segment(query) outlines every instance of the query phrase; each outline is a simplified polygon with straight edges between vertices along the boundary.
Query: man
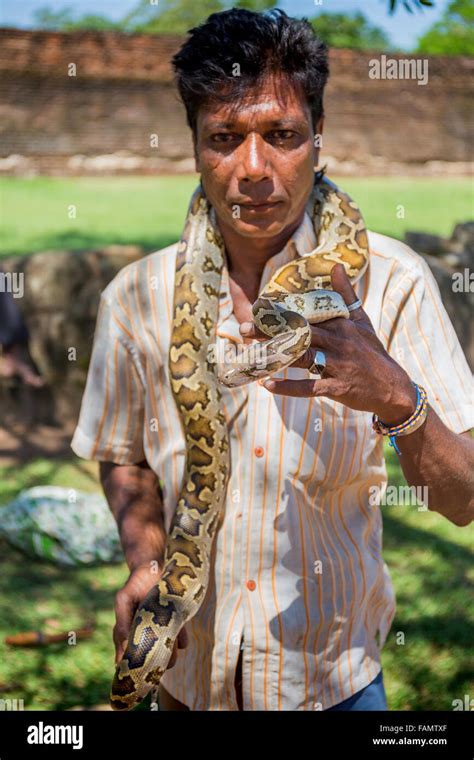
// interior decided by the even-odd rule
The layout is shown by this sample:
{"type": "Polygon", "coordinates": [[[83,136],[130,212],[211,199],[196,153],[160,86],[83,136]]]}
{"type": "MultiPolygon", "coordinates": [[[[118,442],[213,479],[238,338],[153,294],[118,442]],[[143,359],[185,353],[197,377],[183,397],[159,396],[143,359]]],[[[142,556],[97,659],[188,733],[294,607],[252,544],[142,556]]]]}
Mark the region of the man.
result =
{"type": "MultiPolygon", "coordinates": [[[[353,289],[341,266],[333,268],[332,285],[350,305],[361,299],[350,320],[335,319],[313,327],[313,346],[268,389],[256,383],[222,391],[230,440],[232,466],[222,523],[215,539],[209,588],[201,608],[180,635],[171,663],[160,684],[160,709],[223,710],[352,710],[387,709],[379,656],[396,610],[390,576],[381,556],[381,512],[370,495],[375,486],[379,500],[387,483],[381,436],[372,429],[372,412],[390,427],[405,421],[415,412],[415,381],[428,391],[428,417],[415,432],[396,439],[407,483],[429,487],[429,506],[460,527],[473,520],[471,375],[430,271],[421,257],[399,242],[370,231],[369,268],[353,289]],[[308,379],[317,348],[324,352],[327,366],[320,380],[308,379]]],[[[193,138],[197,170],[225,244],[227,264],[222,277],[216,340],[217,348],[259,338],[251,323],[251,305],[274,271],[284,263],[315,249],[316,237],[306,209],[318,160],[317,139],[323,124],[322,96],[328,72],[326,47],[315,38],[308,23],[291,19],[279,11],[261,14],[235,9],[212,16],[193,32],[173,61],[193,138]]],[[[100,460],[102,485],[118,524],[131,576],[116,597],[115,647],[118,662],[122,655],[135,609],[157,579],[153,565],[161,567],[166,536],[176,504],[183,475],[185,445],[167,373],[176,251],[175,244],[123,269],[102,294],[91,364],[80,417],[71,447],[79,456],[100,460]]]]}

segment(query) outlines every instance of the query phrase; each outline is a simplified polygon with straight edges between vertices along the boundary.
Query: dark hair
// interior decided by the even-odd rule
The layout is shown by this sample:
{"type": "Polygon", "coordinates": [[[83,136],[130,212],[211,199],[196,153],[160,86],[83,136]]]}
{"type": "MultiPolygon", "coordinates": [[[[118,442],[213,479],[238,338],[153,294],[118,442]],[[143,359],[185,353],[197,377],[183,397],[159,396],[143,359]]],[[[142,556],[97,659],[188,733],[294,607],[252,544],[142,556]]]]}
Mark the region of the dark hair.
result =
{"type": "MultiPolygon", "coordinates": [[[[311,110],[314,128],[323,111],[323,92],[329,73],[327,45],[317,38],[309,21],[290,18],[286,13],[279,9],[258,13],[243,9],[234,8],[227,11],[211,14],[205,22],[189,31],[189,37],[172,59],[178,89],[186,110],[188,124],[195,135],[199,107],[216,102],[233,102],[237,104],[244,94],[259,85],[267,75],[283,75],[305,98],[311,110]],[[239,76],[234,74],[235,64],[239,64],[239,76]]],[[[284,98],[285,93],[283,87],[280,95],[284,98]]]]}

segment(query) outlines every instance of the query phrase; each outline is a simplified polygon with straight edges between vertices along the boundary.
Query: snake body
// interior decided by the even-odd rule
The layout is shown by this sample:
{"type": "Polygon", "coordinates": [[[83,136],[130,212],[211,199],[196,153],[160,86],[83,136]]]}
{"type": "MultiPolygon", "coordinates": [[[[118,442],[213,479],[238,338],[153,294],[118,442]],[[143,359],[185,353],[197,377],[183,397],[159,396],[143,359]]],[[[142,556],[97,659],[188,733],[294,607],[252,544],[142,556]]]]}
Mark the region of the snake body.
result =
{"type": "Polygon", "coordinates": [[[209,358],[218,318],[221,276],[225,261],[225,247],[220,233],[210,222],[210,205],[201,187],[197,188],[191,200],[183,233],[177,250],[172,328],[169,356],[169,379],[185,435],[186,457],[183,483],[168,535],[162,573],[135,613],[125,653],[116,668],[110,696],[111,706],[117,710],[127,710],[142,701],[150,690],[157,687],[167,667],[180,629],[198,612],[208,586],[212,542],[221,519],[230,468],[229,442],[225,416],[221,407],[221,384],[235,387],[281,370],[304,354],[311,342],[310,324],[335,317],[349,317],[347,308],[341,296],[330,289],[330,272],[336,263],[342,263],[353,283],[362,275],[368,265],[368,243],[363,219],[353,201],[320,172],[316,177],[311,199],[313,223],[318,236],[318,246],[309,254],[296,259],[278,269],[261,292],[252,309],[255,323],[269,338],[256,359],[252,344],[245,344],[236,361],[219,365],[209,358]]]}

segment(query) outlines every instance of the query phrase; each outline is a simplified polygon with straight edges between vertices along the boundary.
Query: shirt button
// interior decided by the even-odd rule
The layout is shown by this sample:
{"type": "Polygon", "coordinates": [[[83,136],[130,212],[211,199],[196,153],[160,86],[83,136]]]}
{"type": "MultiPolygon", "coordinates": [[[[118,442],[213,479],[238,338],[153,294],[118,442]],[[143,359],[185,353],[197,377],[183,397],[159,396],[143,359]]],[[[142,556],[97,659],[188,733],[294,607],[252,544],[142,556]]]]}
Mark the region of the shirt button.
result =
{"type": "Polygon", "coordinates": [[[256,587],[256,584],[254,580],[251,579],[246,582],[247,589],[251,591],[254,591],[256,587]]]}
{"type": "Polygon", "coordinates": [[[254,452],[257,457],[262,457],[264,454],[264,448],[260,446],[256,446],[258,447],[255,447],[254,452]]]}

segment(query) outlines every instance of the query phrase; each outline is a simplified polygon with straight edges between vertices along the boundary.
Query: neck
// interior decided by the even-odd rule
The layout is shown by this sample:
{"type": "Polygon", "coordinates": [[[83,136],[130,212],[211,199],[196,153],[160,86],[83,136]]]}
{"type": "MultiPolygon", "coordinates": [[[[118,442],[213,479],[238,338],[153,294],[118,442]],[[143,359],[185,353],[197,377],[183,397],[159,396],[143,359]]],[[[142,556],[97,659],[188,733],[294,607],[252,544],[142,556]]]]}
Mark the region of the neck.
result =
{"type": "Polygon", "coordinates": [[[304,217],[304,208],[299,217],[290,225],[282,230],[277,236],[269,238],[248,237],[240,235],[231,227],[217,218],[217,223],[224,241],[228,261],[229,273],[235,276],[256,279],[259,283],[267,261],[282,250],[292,235],[300,225],[304,217]]]}

